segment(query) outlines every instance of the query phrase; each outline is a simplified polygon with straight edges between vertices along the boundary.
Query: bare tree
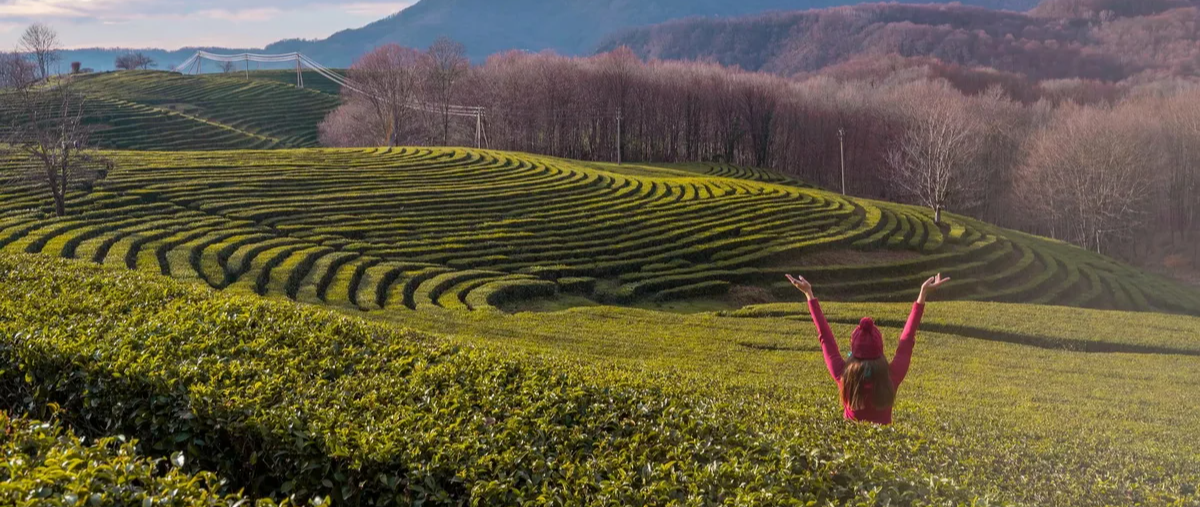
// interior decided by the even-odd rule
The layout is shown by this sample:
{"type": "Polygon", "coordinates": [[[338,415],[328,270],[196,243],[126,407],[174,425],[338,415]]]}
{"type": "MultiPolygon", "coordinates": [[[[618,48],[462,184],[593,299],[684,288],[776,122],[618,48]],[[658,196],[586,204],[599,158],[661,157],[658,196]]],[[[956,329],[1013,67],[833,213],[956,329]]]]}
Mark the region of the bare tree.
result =
{"type": "Polygon", "coordinates": [[[427,80],[431,97],[437,106],[440,114],[441,145],[449,145],[450,106],[455,96],[456,86],[470,68],[470,63],[466,56],[466,51],[463,45],[445,37],[441,37],[431,45],[427,52],[428,56],[426,60],[428,68],[427,80]]]}
{"type": "Polygon", "coordinates": [[[229,61],[224,62],[220,62],[217,67],[225,74],[229,74],[236,71],[236,66],[235,62],[229,61]]]}
{"type": "Polygon", "coordinates": [[[150,57],[140,52],[132,52],[118,56],[115,61],[115,67],[120,70],[145,70],[157,66],[156,62],[150,57]]]}
{"type": "Polygon", "coordinates": [[[90,130],[84,121],[85,99],[71,89],[68,80],[46,89],[26,88],[3,96],[4,100],[15,101],[7,108],[16,112],[6,141],[8,156],[26,161],[25,165],[18,165],[21,174],[13,175],[44,187],[51,195],[56,216],[66,216],[69,191],[77,185],[93,178],[110,164],[88,147],[90,130]]]}
{"type": "Polygon", "coordinates": [[[1155,128],[1142,118],[1125,111],[1115,111],[1071,105],[1058,110],[1050,124],[1032,138],[1028,162],[1022,171],[1022,191],[1029,206],[1043,216],[1042,222],[1051,224],[1051,234],[1102,253],[1111,240],[1133,233],[1148,216],[1148,202],[1155,189],[1157,168],[1162,167],[1161,152],[1154,146],[1155,128]]]}
{"type": "Polygon", "coordinates": [[[1023,147],[1031,131],[1032,119],[1027,108],[1008,97],[1000,86],[992,86],[979,96],[968,99],[966,106],[973,117],[987,119],[978,123],[980,128],[979,149],[972,163],[979,174],[979,180],[985,192],[980,192],[969,207],[959,210],[991,222],[1007,226],[1017,225],[1009,211],[1014,204],[1008,201],[1012,194],[1013,180],[1016,169],[1023,162],[1024,152],[1023,147]]]}
{"type": "Polygon", "coordinates": [[[1166,180],[1162,198],[1154,201],[1160,207],[1159,214],[1165,219],[1165,229],[1170,230],[1172,243],[1191,245],[1193,258],[1200,263],[1200,90],[1188,90],[1174,97],[1153,104],[1152,113],[1163,122],[1162,136],[1163,153],[1167,158],[1167,166],[1160,176],[1166,180]]]}
{"type": "Polygon", "coordinates": [[[897,93],[898,112],[905,118],[906,130],[886,157],[890,180],[923,205],[934,210],[936,223],[940,223],[942,211],[951,205],[970,206],[985,189],[986,176],[973,163],[981,148],[980,129],[977,121],[961,103],[949,96],[938,99],[941,90],[926,90],[927,85],[918,85],[897,93]]]}
{"type": "Polygon", "coordinates": [[[407,132],[411,132],[416,126],[413,121],[414,111],[411,107],[420,99],[421,70],[424,65],[425,54],[392,43],[378,48],[359,59],[350,69],[349,77],[354,87],[363,93],[357,93],[348,89],[344,89],[344,99],[349,102],[365,99],[377,120],[376,124],[380,130],[375,136],[376,140],[391,146],[399,145],[407,132]]]}
{"type": "Polygon", "coordinates": [[[380,133],[387,130],[381,118],[370,102],[366,100],[353,100],[332,111],[319,126],[320,141],[323,146],[338,147],[351,147],[375,145],[380,144],[380,133]]]}
{"type": "Polygon", "coordinates": [[[27,28],[20,40],[19,47],[21,51],[30,55],[34,60],[40,73],[38,78],[43,79],[49,78],[51,65],[58,60],[58,52],[61,45],[56,31],[47,25],[40,23],[35,23],[27,28]]]}
{"type": "Polygon", "coordinates": [[[773,135],[781,95],[777,92],[779,88],[772,78],[761,74],[741,74],[736,84],[738,100],[743,123],[748,129],[755,166],[764,167],[769,166],[772,149],[773,135]]]}
{"type": "Polygon", "coordinates": [[[37,80],[38,70],[35,64],[30,62],[18,53],[0,53],[0,89],[24,89],[33,85],[37,80]]]}

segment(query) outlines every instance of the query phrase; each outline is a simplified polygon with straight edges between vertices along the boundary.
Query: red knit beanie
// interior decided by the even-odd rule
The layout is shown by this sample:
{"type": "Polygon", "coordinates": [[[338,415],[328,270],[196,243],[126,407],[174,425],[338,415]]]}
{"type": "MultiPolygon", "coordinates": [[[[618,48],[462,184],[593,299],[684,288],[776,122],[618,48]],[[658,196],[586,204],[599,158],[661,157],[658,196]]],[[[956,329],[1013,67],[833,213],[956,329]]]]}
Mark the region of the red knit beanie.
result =
{"type": "Polygon", "coordinates": [[[883,342],[881,333],[871,317],[865,317],[860,321],[860,325],[853,331],[851,346],[852,356],[860,360],[872,360],[883,357],[883,342]]]}

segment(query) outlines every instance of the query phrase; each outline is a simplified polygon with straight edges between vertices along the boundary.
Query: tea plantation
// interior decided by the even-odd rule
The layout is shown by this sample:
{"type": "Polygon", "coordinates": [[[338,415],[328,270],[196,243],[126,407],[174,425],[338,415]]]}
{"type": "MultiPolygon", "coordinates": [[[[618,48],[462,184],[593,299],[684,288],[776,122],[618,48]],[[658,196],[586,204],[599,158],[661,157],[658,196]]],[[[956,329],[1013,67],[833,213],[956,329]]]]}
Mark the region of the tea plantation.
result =
{"type": "MultiPolygon", "coordinates": [[[[340,103],[337,96],[311,89],[298,89],[295,85],[264,78],[248,80],[241,74],[192,76],[157,71],[132,71],[78,76],[74,80],[74,89],[85,97],[85,122],[93,127],[92,144],[105,148],[159,151],[225,149],[258,149],[312,147],[317,145],[317,125],[340,103]]],[[[0,100],[0,118],[19,117],[13,101],[0,100]]],[[[0,130],[10,127],[10,121],[2,121],[0,130]]]]}
{"type": "Polygon", "coordinates": [[[699,173],[662,168],[657,176],[636,176],[564,161],[510,153],[441,149],[400,149],[179,153],[113,153],[118,168],[91,191],[78,195],[69,218],[47,218],[40,189],[15,190],[0,201],[0,248],[12,252],[48,254],[160,273],[225,289],[370,310],[408,311],[429,307],[476,310],[515,305],[526,300],[572,294],[587,302],[626,304],[720,296],[736,285],[760,286],[788,298],[798,295],[783,279],[783,273],[801,272],[820,285],[824,298],[851,301],[901,301],[913,299],[921,281],[939,271],[956,280],[940,294],[945,298],[1200,314],[1200,292],[1073,247],[951,216],[945,226],[934,225],[927,210],[842,197],[815,189],[756,180],[763,173],[726,167],[694,167],[699,173]],[[868,262],[847,265],[806,263],[809,258],[846,258],[846,251],[868,256],[868,262]]]}
{"type": "Polygon", "coordinates": [[[939,226],[925,209],[844,197],[758,170],[719,165],[606,165],[490,150],[408,149],[155,152],[109,151],[115,170],[72,196],[69,217],[54,218],[40,189],[8,186],[0,198],[0,408],[92,438],[126,435],[145,459],[108,440],[91,447],[63,439],[38,445],[97,455],[89,463],[162,459],[143,482],[195,479],[197,504],[233,503],[242,498],[343,504],[604,505],[1196,505],[1200,471],[1200,405],[1200,292],[1074,247],[950,215],[939,226]],[[781,275],[796,272],[814,281],[838,336],[845,339],[861,315],[873,315],[893,341],[920,282],[937,271],[955,278],[929,306],[910,375],[899,397],[896,426],[884,428],[844,422],[804,305],[781,275]],[[744,305],[745,293],[769,304],[744,305]]]}

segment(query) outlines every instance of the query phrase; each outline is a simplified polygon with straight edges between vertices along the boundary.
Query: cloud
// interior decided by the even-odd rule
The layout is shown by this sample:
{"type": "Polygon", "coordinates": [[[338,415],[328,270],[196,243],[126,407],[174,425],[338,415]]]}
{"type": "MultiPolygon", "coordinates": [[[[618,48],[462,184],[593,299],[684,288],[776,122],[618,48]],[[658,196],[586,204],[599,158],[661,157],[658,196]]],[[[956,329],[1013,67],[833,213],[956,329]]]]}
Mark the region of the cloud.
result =
{"type": "Polygon", "coordinates": [[[331,2],[327,0],[211,0],[200,2],[189,0],[0,0],[0,17],[10,21],[92,20],[102,22],[125,21],[133,19],[161,18],[216,17],[226,20],[258,20],[281,12],[317,8],[334,8],[359,16],[369,15],[386,16],[412,5],[416,1],[376,0],[360,0],[349,3],[331,2]]]}
{"type": "Polygon", "coordinates": [[[415,2],[397,2],[382,1],[378,2],[359,2],[344,4],[336,4],[347,13],[362,16],[384,17],[398,12],[412,5],[415,2]]]}
{"type": "Polygon", "coordinates": [[[196,12],[194,15],[207,18],[235,22],[251,22],[266,21],[277,17],[284,12],[279,9],[267,7],[265,8],[257,8],[236,10],[218,9],[213,9],[196,12]]]}

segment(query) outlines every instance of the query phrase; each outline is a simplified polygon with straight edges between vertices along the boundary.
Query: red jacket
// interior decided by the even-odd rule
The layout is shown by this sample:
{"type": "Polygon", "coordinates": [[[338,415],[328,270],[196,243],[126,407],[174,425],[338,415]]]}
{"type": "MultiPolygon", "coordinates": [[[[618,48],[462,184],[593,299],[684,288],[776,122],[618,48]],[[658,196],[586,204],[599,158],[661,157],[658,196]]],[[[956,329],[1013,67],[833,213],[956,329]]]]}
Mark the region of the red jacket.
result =
{"type": "MultiPolygon", "coordinates": [[[[890,363],[891,377],[894,386],[898,389],[908,372],[917,332],[925,305],[915,302],[905,328],[900,338],[896,354],[890,363]]],[[[835,338],[822,312],[818,301],[814,299],[809,301],[809,307],[812,318],[818,330],[818,335],[828,370],[840,389],[842,376],[845,369],[845,360],[841,355],[835,338]]],[[[892,424],[892,408],[880,409],[872,407],[862,410],[854,410],[848,406],[844,406],[844,415],[846,419],[871,422],[884,425],[892,424]]]]}

